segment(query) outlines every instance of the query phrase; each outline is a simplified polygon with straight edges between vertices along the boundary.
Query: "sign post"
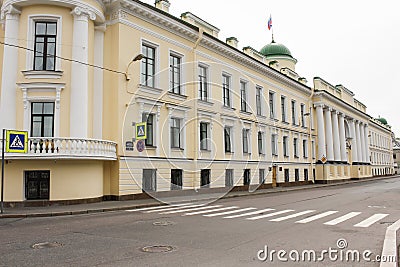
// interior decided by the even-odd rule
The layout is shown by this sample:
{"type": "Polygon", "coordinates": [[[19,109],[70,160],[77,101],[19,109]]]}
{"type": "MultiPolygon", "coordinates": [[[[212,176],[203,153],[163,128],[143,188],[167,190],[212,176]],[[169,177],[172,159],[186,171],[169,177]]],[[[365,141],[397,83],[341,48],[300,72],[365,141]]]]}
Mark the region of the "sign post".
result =
{"type": "Polygon", "coordinates": [[[4,211],[4,178],[5,158],[5,152],[10,153],[28,153],[28,132],[24,131],[18,131],[2,129],[2,160],[1,183],[1,196],[0,211],[2,215],[4,211]]]}

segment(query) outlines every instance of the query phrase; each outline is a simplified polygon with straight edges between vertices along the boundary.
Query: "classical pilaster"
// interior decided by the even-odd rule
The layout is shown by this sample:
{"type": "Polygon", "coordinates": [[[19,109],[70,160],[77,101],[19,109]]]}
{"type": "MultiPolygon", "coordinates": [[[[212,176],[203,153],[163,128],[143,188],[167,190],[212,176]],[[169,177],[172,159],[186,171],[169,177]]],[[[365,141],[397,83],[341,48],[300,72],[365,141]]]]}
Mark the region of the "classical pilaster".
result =
{"type": "Polygon", "coordinates": [[[357,148],[356,146],[358,158],[358,162],[361,163],[363,159],[361,145],[360,124],[359,120],[358,122],[357,120],[355,127],[356,132],[357,148]]]}
{"type": "MultiPolygon", "coordinates": [[[[103,70],[100,68],[94,68],[94,79],[93,108],[93,137],[97,139],[102,139],[103,135],[103,127],[102,123],[103,119],[103,70]]],[[[104,34],[106,29],[105,25],[95,26],[94,41],[94,65],[101,67],[103,67],[103,63],[104,61],[103,57],[104,53],[104,34]]]]}
{"type": "Polygon", "coordinates": [[[73,29],[72,52],[72,58],[76,62],[72,62],[71,71],[70,119],[70,137],[88,138],[88,124],[89,120],[88,115],[89,92],[88,87],[88,66],[82,63],[88,63],[88,55],[89,49],[88,45],[89,39],[89,20],[95,20],[96,16],[92,11],[78,7],[75,7],[71,13],[74,18],[73,29]]]}
{"type": "Polygon", "coordinates": [[[338,116],[338,112],[333,110],[332,115],[333,134],[334,153],[334,160],[338,162],[342,161],[341,160],[341,151],[340,140],[339,131],[338,116]]]}
{"type": "Polygon", "coordinates": [[[318,139],[318,151],[317,160],[320,160],[324,155],[326,158],[326,151],[325,132],[325,126],[323,110],[324,105],[317,105],[316,107],[317,119],[318,139]]]}
{"type": "Polygon", "coordinates": [[[369,131],[368,126],[369,125],[365,124],[365,144],[366,154],[367,156],[366,163],[370,164],[370,159],[369,142],[369,131]]]}
{"type": "Polygon", "coordinates": [[[0,119],[0,129],[4,128],[7,129],[16,129],[16,86],[18,67],[18,48],[17,48],[19,37],[18,38],[19,29],[20,11],[15,8],[10,4],[3,12],[2,16],[5,16],[5,21],[4,42],[11,45],[4,45],[3,56],[2,80],[1,85],[0,119]]]}
{"type": "Polygon", "coordinates": [[[355,120],[353,119],[351,119],[350,122],[350,133],[352,138],[351,143],[352,158],[352,162],[353,164],[358,162],[358,156],[357,141],[357,137],[355,124],[355,120]]]}
{"type": "Polygon", "coordinates": [[[361,145],[362,159],[362,163],[366,163],[366,158],[365,141],[365,128],[363,123],[360,123],[360,135],[361,145]]]}
{"type": "Polygon", "coordinates": [[[334,161],[334,152],[333,141],[332,126],[332,122],[331,115],[332,109],[330,108],[326,108],[328,109],[324,109],[325,123],[325,134],[327,149],[327,160],[330,161],[334,161]]]}
{"type": "Polygon", "coordinates": [[[344,121],[345,115],[341,113],[340,115],[339,113],[339,136],[340,142],[341,160],[342,162],[346,162],[348,161],[346,147],[346,142],[345,129],[345,125],[344,121]]]}

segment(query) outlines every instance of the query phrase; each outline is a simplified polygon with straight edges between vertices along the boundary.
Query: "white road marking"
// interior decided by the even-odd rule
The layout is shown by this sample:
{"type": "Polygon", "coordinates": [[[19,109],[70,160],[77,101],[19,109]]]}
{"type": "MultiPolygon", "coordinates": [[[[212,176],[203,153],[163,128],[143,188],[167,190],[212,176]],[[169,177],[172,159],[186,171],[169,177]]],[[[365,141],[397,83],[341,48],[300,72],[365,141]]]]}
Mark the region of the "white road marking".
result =
{"type": "Polygon", "coordinates": [[[180,204],[168,205],[152,207],[144,208],[135,209],[125,210],[128,212],[143,211],[159,209],[163,209],[171,207],[179,207],[183,206],[190,205],[190,203],[186,203],[184,204],[180,204]]]}
{"type": "Polygon", "coordinates": [[[195,204],[197,205],[192,205],[176,207],[172,207],[163,209],[154,210],[146,211],[142,211],[145,213],[149,213],[160,212],[176,210],[180,209],[187,208],[195,207],[204,206],[204,204],[195,204]]]}
{"type": "Polygon", "coordinates": [[[363,227],[365,228],[370,226],[380,220],[384,218],[390,214],[376,214],[359,223],[353,226],[356,227],[363,227]]]}
{"type": "Polygon", "coordinates": [[[315,212],[315,210],[308,210],[304,211],[297,213],[282,217],[273,219],[269,220],[273,222],[278,222],[293,218],[297,217],[310,213],[315,212]]]}
{"type": "Polygon", "coordinates": [[[323,224],[328,225],[336,225],[347,220],[352,218],[362,213],[360,212],[351,212],[347,214],[333,220],[329,221],[323,224]]]}
{"type": "MultiPolygon", "coordinates": [[[[382,251],[381,255],[387,258],[392,258],[396,259],[398,246],[397,245],[397,232],[400,228],[400,219],[386,229],[385,237],[382,251]]],[[[380,263],[380,267],[397,267],[397,260],[393,261],[395,262],[382,262],[380,263]]]]}
{"type": "Polygon", "coordinates": [[[308,223],[315,220],[326,217],[327,216],[337,213],[339,211],[328,211],[326,212],[309,217],[299,221],[294,222],[296,223],[300,223],[305,224],[303,223],[308,223]]]}
{"type": "Polygon", "coordinates": [[[289,210],[284,210],[272,213],[267,214],[254,217],[248,218],[245,219],[249,220],[256,220],[265,218],[270,217],[277,215],[294,211],[295,210],[287,209],[289,210]]]}
{"type": "Polygon", "coordinates": [[[221,207],[221,205],[215,205],[211,206],[195,207],[187,209],[185,208],[187,207],[180,208],[182,209],[171,211],[159,213],[162,214],[168,214],[181,213],[185,212],[201,210],[213,208],[221,207]]]}
{"type": "Polygon", "coordinates": [[[226,215],[230,214],[237,213],[245,211],[257,209],[255,208],[251,207],[249,208],[245,208],[237,210],[230,211],[218,213],[210,214],[202,215],[208,217],[212,217],[226,215]]]}
{"type": "Polygon", "coordinates": [[[265,212],[274,210],[276,209],[269,208],[267,209],[265,209],[252,212],[236,215],[235,215],[224,217],[223,218],[231,219],[232,218],[236,218],[240,217],[249,216],[262,213],[265,212]]]}
{"type": "Polygon", "coordinates": [[[226,210],[230,209],[239,208],[236,206],[233,206],[229,207],[215,209],[202,211],[195,212],[182,214],[184,215],[181,216],[189,216],[201,214],[213,212],[218,211],[226,210]]]}

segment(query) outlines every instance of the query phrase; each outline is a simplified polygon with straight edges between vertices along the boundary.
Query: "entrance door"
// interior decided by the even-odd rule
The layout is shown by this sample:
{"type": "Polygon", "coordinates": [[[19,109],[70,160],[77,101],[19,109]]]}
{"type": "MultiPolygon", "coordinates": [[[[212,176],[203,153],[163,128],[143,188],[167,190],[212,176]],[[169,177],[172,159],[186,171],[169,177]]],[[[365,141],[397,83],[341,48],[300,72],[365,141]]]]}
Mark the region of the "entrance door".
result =
{"type": "Polygon", "coordinates": [[[49,195],[50,175],[50,171],[25,171],[25,195],[27,200],[49,200],[49,195]]]}
{"type": "Polygon", "coordinates": [[[277,166],[273,166],[272,169],[272,186],[275,187],[277,186],[277,166]]]}

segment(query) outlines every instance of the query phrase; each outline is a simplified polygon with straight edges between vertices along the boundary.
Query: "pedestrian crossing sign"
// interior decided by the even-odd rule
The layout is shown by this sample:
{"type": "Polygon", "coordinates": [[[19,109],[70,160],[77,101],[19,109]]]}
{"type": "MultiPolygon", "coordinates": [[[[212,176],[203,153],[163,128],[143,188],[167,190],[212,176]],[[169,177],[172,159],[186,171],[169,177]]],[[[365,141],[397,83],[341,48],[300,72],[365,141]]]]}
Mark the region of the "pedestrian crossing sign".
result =
{"type": "Polygon", "coordinates": [[[147,123],[145,122],[141,122],[143,123],[137,123],[136,126],[136,140],[143,140],[147,139],[147,123]]]}
{"type": "Polygon", "coordinates": [[[6,137],[5,135],[6,141],[6,151],[4,152],[11,153],[27,153],[28,151],[28,132],[24,131],[23,131],[6,130],[6,137]]]}

